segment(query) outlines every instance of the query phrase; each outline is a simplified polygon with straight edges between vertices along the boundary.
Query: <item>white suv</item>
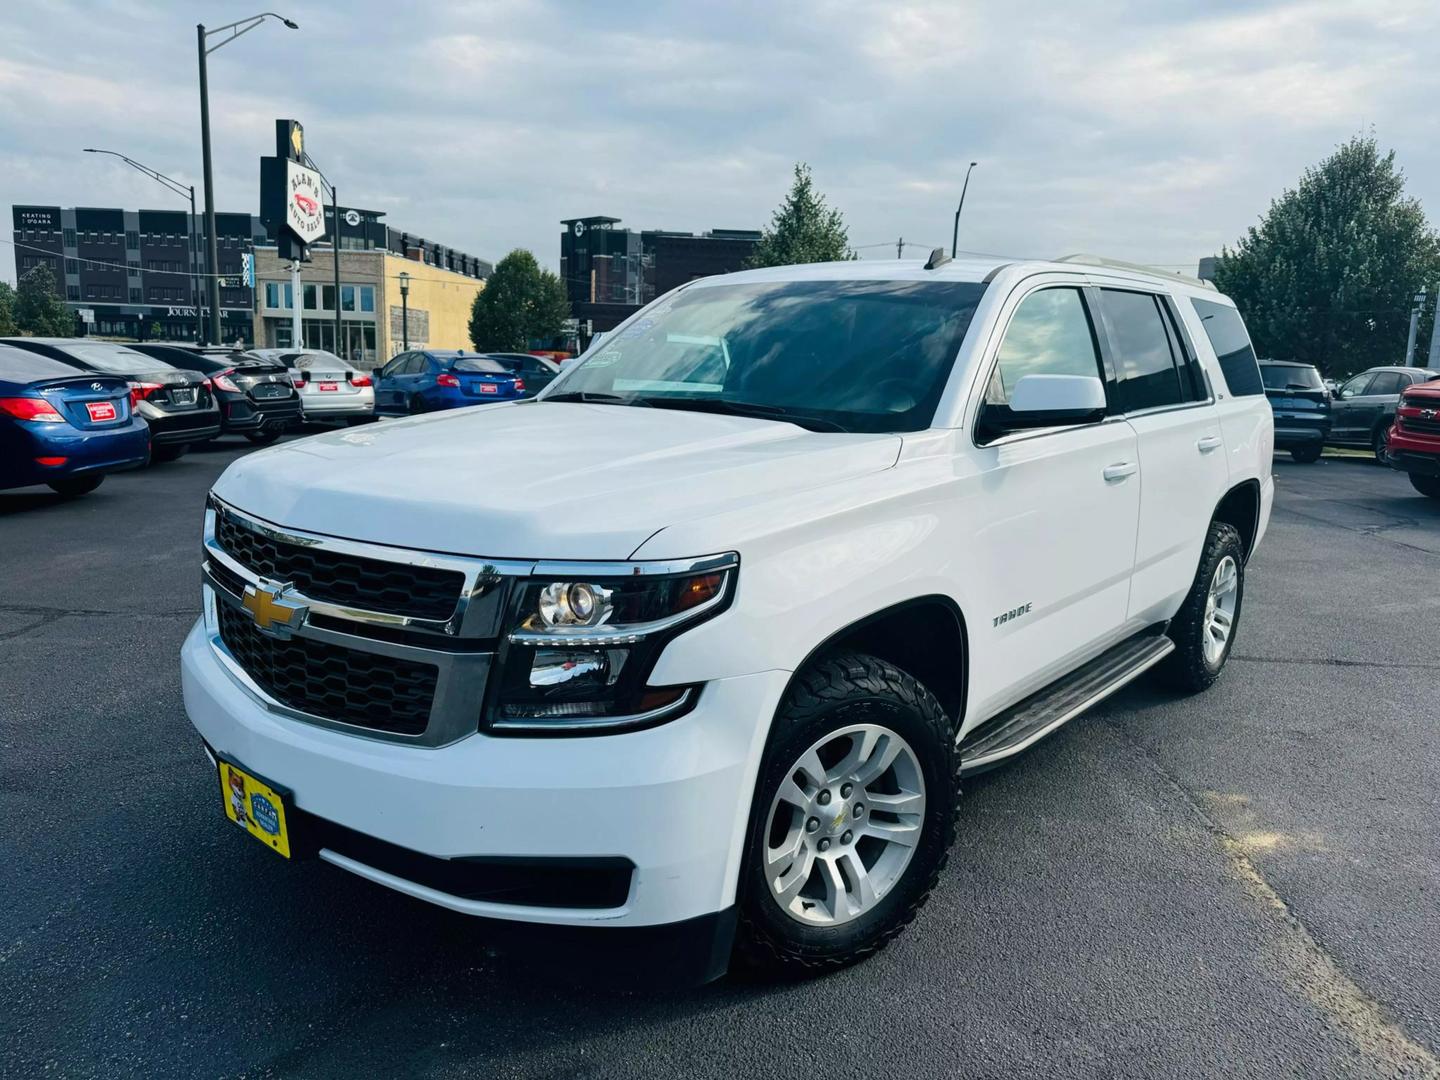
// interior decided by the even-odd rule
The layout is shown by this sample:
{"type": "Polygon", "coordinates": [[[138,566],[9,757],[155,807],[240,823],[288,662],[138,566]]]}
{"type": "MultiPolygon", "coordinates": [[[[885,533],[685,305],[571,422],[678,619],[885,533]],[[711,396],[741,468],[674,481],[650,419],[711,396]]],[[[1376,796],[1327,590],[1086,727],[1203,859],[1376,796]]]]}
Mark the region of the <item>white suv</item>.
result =
{"type": "Polygon", "coordinates": [[[241,458],[217,482],[204,518],[204,613],[182,648],[185,706],[218,766],[227,817],[285,856],[311,853],[373,881],[461,912],[529,923],[603,928],[610,941],[661,943],[667,969],[713,978],[736,956],[771,968],[821,970],[873,953],[912,918],[937,879],[956,831],[959,778],[1018,753],[1154,665],[1181,691],[1200,691],[1218,676],[1236,637],[1247,561],[1264,533],[1272,504],[1272,418],[1236,308],[1204,283],[1083,257],[1054,262],[950,261],[937,251],[928,262],[853,262],[759,270],[692,282],[644,308],[534,400],[472,408],[308,439],[241,458]]]}

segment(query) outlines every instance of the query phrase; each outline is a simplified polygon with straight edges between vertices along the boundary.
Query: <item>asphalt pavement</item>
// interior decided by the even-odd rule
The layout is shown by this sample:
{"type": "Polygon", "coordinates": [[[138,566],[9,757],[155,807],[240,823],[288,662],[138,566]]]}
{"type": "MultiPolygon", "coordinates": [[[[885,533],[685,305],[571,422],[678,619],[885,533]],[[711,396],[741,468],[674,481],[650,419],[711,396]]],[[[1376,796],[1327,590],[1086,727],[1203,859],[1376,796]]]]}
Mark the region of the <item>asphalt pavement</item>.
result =
{"type": "Polygon", "coordinates": [[[285,864],[222,820],[215,778],[182,711],[176,654],[199,606],[198,539],[204,492],[222,468],[250,448],[224,444],[148,470],[109,478],[95,494],[72,502],[33,493],[0,493],[0,1076],[842,1077],[1440,1076],[1440,588],[1440,503],[1416,496],[1403,476],[1355,458],[1301,466],[1277,458],[1278,497],[1270,532],[1250,569],[1235,655],[1210,692],[1179,701],[1143,680],[1013,763],[967,784],[957,848],[928,907],[892,947],[865,964],[813,982],[773,986],[733,979],[688,992],[629,991],[588,982],[506,950],[503,931],[401,896],[317,861],[285,864]]]}

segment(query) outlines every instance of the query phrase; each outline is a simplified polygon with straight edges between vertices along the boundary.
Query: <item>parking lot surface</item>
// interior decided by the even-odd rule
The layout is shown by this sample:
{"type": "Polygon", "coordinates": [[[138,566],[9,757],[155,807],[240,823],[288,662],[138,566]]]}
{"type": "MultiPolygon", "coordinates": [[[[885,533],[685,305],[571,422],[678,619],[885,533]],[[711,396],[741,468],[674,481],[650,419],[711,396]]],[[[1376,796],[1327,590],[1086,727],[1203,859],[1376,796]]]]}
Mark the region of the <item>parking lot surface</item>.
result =
{"type": "Polygon", "coordinates": [[[1419,1076],[1440,1074],[1440,710],[1433,704],[1440,665],[1440,503],[1416,496],[1403,476],[1354,458],[1301,466],[1277,459],[1278,497],[1270,533],[1250,570],[1235,655],[1210,693],[1178,701],[1143,680],[1010,765],[966,784],[957,846],[935,895],[908,932],[871,962],[814,982],[769,987],[735,979],[685,993],[619,991],[494,948],[505,933],[377,887],[321,862],[284,863],[223,821],[216,780],[181,709],[177,650],[199,607],[198,540],[204,491],[245,446],[198,451],[175,463],[111,478],[93,496],[69,502],[43,495],[0,493],[0,1076],[873,1076],[1419,1076]]]}

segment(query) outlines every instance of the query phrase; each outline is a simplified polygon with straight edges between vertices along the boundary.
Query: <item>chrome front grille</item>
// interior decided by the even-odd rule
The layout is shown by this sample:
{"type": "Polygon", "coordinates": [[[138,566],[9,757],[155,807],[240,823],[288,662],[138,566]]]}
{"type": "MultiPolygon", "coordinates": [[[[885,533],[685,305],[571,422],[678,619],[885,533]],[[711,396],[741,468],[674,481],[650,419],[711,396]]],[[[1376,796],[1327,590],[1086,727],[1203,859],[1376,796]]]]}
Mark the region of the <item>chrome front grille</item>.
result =
{"type": "Polygon", "coordinates": [[[248,515],[212,497],[204,530],[206,625],[213,650],[231,675],[267,709],[296,719],[368,737],[431,746],[446,745],[479,730],[487,682],[498,644],[510,580],[530,574],[534,563],[504,562],[406,550],[284,529],[248,515]]]}

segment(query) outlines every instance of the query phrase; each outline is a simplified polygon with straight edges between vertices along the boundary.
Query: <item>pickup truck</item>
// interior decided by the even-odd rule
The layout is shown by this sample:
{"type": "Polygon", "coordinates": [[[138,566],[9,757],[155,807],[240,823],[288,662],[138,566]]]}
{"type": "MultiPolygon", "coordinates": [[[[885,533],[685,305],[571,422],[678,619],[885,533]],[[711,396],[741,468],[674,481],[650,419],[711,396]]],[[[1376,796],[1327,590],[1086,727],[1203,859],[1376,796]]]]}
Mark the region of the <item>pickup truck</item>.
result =
{"type": "Polygon", "coordinates": [[[1394,424],[1387,435],[1392,467],[1406,472],[1416,491],[1431,498],[1440,499],[1440,378],[1433,381],[1417,383],[1405,389],[1400,399],[1394,424]]]}
{"type": "Polygon", "coordinates": [[[230,465],[210,492],[203,525],[203,613],[182,647],[184,702],[215,770],[226,819],[283,857],[316,856],[366,879],[454,911],[624,942],[624,961],[714,979],[733,961],[781,974],[824,971],[872,955],[917,915],[962,828],[961,777],[1005,763],[1151,668],[1181,694],[1202,691],[1221,675],[1239,630],[1247,564],[1265,532],[1272,504],[1273,419],[1250,342],[1234,304],[1202,282],[1088,257],[1042,262],[947,258],[938,249],[927,261],[863,261],[754,270],[690,282],[640,310],[536,397],[323,435],[253,453],[230,465]]]}

